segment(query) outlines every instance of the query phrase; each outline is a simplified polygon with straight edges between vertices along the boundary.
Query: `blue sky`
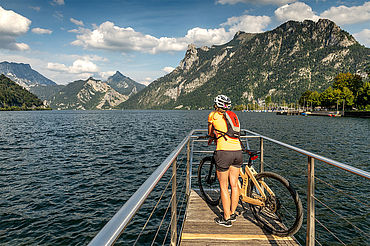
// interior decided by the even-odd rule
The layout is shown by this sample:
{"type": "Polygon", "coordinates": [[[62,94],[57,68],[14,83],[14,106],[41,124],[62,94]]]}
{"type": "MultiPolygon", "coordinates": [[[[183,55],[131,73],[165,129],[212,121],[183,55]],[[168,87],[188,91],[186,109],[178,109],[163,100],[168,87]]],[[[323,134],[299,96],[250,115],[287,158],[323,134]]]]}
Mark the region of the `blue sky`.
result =
{"type": "Polygon", "coordinates": [[[147,84],[169,72],[178,66],[186,51],[188,44],[193,43],[198,47],[222,44],[231,40],[237,30],[254,33],[271,30],[288,20],[302,21],[307,18],[316,21],[320,18],[330,19],[354,36],[363,45],[370,48],[370,1],[350,0],[346,1],[340,0],[228,0],[59,0],[0,0],[0,61],[29,63],[33,68],[59,84],[65,84],[80,79],[86,79],[91,76],[100,79],[105,79],[117,70],[138,82],[147,84]]]}

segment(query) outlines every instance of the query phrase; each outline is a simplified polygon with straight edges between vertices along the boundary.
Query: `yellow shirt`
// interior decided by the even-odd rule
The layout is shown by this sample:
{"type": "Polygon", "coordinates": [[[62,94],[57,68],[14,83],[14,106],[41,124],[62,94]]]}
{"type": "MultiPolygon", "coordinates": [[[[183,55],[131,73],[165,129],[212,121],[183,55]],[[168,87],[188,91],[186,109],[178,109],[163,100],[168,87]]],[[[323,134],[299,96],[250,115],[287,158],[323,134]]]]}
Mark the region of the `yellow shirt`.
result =
{"type": "MultiPolygon", "coordinates": [[[[225,135],[227,140],[226,141],[224,137],[220,137],[221,135],[219,132],[215,131],[216,137],[218,138],[217,142],[217,146],[216,150],[230,150],[234,151],[241,150],[241,145],[239,139],[230,138],[229,136],[225,135]]],[[[227,132],[227,124],[225,119],[224,118],[222,113],[217,111],[214,111],[209,114],[208,119],[208,123],[212,124],[214,129],[216,129],[223,132],[227,132]]]]}

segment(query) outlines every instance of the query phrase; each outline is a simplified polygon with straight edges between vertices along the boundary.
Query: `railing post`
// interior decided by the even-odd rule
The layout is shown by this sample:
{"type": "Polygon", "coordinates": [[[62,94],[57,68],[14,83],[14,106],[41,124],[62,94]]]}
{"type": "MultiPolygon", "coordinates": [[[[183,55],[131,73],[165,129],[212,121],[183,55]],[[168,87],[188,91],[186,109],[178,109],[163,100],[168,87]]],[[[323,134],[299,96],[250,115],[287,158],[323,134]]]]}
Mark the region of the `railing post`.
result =
{"type": "Polygon", "coordinates": [[[309,246],[314,246],[315,244],[315,212],[314,191],[315,187],[314,172],[314,158],[310,157],[308,157],[308,185],[307,190],[308,188],[307,197],[307,226],[306,245],[309,246]]]}
{"type": "Polygon", "coordinates": [[[187,145],[187,162],[186,179],[186,193],[185,193],[188,198],[190,194],[190,137],[187,145]]]}
{"type": "Polygon", "coordinates": [[[263,172],[264,170],[264,161],[263,156],[264,158],[264,152],[263,139],[264,138],[260,137],[260,172],[263,172]]]}
{"type": "Polygon", "coordinates": [[[176,169],[177,159],[175,159],[172,164],[172,194],[171,213],[171,246],[175,246],[177,243],[177,204],[176,191],[177,187],[176,174],[176,169]]]}

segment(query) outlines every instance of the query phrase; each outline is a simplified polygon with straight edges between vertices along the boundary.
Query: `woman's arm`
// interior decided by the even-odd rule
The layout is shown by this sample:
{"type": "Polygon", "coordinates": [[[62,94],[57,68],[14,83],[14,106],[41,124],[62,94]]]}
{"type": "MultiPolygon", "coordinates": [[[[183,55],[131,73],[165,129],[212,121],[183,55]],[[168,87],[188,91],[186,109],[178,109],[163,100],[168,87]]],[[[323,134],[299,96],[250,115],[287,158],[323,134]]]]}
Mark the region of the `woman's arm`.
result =
{"type": "Polygon", "coordinates": [[[210,137],[208,141],[208,145],[212,144],[212,143],[215,139],[216,137],[214,132],[214,128],[212,123],[208,123],[208,134],[210,137]]]}

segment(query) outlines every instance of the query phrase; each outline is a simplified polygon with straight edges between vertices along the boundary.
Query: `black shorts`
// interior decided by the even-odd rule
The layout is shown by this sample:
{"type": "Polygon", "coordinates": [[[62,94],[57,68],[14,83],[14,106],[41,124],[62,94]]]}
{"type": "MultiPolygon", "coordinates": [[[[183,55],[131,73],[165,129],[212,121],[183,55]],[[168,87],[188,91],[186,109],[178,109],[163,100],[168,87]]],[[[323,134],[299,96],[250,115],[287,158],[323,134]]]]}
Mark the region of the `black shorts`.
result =
{"type": "Polygon", "coordinates": [[[228,170],[231,165],[235,167],[240,168],[243,162],[242,150],[237,151],[219,150],[217,151],[216,151],[214,156],[216,164],[216,167],[217,171],[223,172],[228,170]]]}

